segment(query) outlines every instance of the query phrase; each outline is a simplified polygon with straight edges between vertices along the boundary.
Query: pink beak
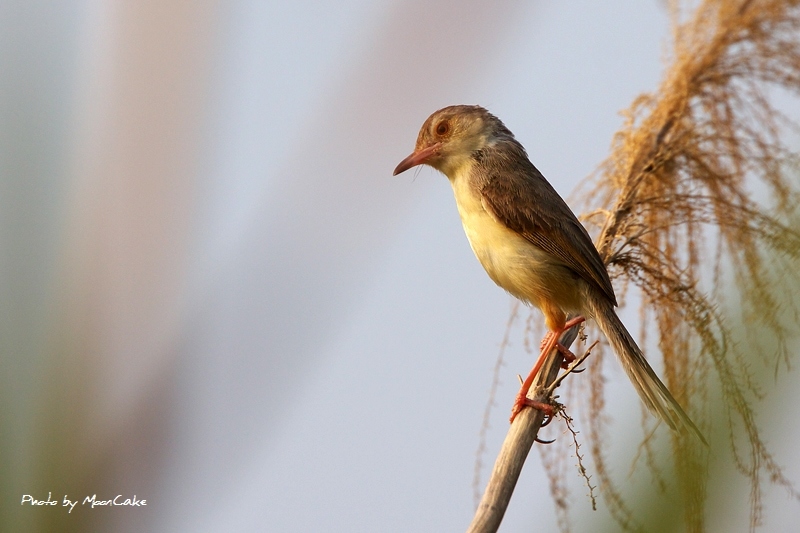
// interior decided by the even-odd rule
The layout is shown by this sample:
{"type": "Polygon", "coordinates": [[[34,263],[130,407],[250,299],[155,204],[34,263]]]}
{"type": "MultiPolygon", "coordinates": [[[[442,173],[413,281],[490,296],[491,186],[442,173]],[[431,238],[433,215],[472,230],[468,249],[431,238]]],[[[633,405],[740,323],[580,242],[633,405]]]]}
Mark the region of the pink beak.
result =
{"type": "Polygon", "coordinates": [[[426,163],[426,161],[436,154],[441,146],[441,143],[434,143],[433,145],[418,151],[412,153],[398,164],[392,175],[396,175],[416,166],[422,164],[426,163]]]}

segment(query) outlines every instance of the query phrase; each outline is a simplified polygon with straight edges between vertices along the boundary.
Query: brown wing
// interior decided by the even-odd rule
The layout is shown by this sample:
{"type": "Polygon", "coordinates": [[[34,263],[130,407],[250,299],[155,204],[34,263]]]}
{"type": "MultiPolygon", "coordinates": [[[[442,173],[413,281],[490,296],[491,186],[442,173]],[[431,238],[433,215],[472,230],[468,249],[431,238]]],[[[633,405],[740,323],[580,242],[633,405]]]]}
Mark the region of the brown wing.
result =
{"type": "Polygon", "coordinates": [[[499,165],[489,170],[487,179],[481,190],[483,204],[498,220],[533,244],[551,254],[608,297],[613,304],[617,305],[613,289],[606,269],[588,233],[564,201],[534,166],[527,161],[525,167],[506,170],[499,165]]]}

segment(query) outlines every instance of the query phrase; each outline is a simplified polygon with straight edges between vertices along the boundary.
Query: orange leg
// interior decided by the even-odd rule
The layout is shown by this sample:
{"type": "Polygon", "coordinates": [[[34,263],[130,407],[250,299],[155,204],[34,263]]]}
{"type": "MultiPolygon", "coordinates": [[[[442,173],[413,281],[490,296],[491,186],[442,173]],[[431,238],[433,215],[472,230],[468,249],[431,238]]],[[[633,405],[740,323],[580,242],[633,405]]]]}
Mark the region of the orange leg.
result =
{"type": "Polygon", "coordinates": [[[549,331],[542,340],[540,355],[530,373],[523,383],[513,405],[510,421],[512,422],[519,413],[525,407],[533,407],[543,411],[547,414],[552,415],[552,407],[548,405],[527,398],[527,394],[532,384],[534,379],[541,369],[548,354],[556,347],[564,356],[567,363],[574,361],[575,357],[569,350],[557,341],[563,333],[569,329],[585,321],[584,316],[578,316],[565,323],[563,327],[556,331],[549,331]]]}

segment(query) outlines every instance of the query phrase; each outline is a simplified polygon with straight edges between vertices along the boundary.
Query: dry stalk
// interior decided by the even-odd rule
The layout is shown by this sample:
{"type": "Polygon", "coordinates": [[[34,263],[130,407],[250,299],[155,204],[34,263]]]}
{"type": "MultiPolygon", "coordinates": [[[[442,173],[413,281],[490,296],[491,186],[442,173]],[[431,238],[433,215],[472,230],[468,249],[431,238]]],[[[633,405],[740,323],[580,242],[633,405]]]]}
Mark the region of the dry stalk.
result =
{"type": "MultiPolygon", "coordinates": [[[[471,533],[495,532],[499,527],[525,461],[543,423],[546,415],[541,411],[529,408],[521,411],[511,425],[494,465],[488,485],[478,506],[472,522],[467,531],[471,533]]],[[[543,394],[546,388],[556,380],[563,358],[559,350],[553,349],[530,388],[535,393],[531,396],[537,401],[550,403],[552,398],[543,394]]],[[[570,346],[578,336],[578,327],[573,327],[562,335],[559,341],[565,346],[570,346]]]]}

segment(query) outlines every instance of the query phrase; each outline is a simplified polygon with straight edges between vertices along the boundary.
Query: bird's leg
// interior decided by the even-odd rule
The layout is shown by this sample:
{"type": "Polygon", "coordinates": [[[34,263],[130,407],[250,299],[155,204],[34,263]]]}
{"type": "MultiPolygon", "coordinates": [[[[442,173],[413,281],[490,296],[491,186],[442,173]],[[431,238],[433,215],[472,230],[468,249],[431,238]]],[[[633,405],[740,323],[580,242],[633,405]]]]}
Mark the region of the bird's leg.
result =
{"type": "Polygon", "coordinates": [[[546,359],[548,354],[555,348],[559,350],[567,361],[571,362],[576,359],[575,355],[567,348],[560,344],[558,340],[563,333],[573,327],[585,321],[584,316],[577,316],[566,322],[564,326],[555,331],[549,331],[544,338],[542,342],[540,355],[530,373],[523,383],[513,405],[510,419],[511,423],[524,407],[532,407],[540,410],[551,417],[553,413],[553,408],[548,404],[529,399],[527,394],[536,376],[539,372],[546,359]]]}
{"type": "Polygon", "coordinates": [[[577,357],[567,347],[556,341],[564,332],[575,326],[584,322],[585,318],[579,315],[568,321],[557,335],[554,333],[556,340],[554,347],[559,350],[563,356],[564,360],[561,365],[562,368],[567,369],[571,363],[575,361],[577,357]]]}
{"type": "Polygon", "coordinates": [[[554,334],[552,331],[548,330],[548,331],[543,338],[540,343],[540,353],[543,352],[546,347],[551,341],[554,334]]]}
{"type": "Polygon", "coordinates": [[[553,346],[559,350],[565,358],[560,367],[566,369],[577,357],[568,349],[559,343],[557,341],[554,345],[552,341],[556,334],[552,331],[548,331],[540,343],[540,353],[548,353],[553,346]]]}

